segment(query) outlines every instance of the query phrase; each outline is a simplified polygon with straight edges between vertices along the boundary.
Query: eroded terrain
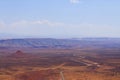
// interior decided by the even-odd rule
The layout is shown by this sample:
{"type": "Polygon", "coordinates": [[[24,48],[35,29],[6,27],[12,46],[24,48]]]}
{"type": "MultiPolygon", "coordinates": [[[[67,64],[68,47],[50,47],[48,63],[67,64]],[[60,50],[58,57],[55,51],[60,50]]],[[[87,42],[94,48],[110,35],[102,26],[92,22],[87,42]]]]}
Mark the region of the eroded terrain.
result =
{"type": "MultiPolygon", "coordinates": [[[[61,80],[62,78],[61,72],[63,73],[65,80],[120,80],[120,51],[115,49],[95,49],[89,48],[91,49],[47,49],[34,50],[30,53],[27,48],[27,50],[12,52],[12,51],[7,54],[1,55],[0,60],[0,80],[61,80]]],[[[30,50],[32,50],[31,48],[30,50]]]]}

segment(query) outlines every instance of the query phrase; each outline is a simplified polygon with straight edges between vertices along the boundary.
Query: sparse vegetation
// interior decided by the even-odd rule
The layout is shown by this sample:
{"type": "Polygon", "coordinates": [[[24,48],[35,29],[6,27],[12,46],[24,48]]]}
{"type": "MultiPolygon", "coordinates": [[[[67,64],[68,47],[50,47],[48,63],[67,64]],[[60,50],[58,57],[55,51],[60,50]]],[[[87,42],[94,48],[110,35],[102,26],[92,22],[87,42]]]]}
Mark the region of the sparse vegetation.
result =
{"type": "MultiPolygon", "coordinates": [[[[109,57],[108,52],[107,55],[105,54],[96,53],[96,49],[95,51],[94,49],[92,53],[87,52],[87,49],[86,52],[88,53],[85,53],[85,49],[76,49],[78,50],[72,49],[61,49],[51,50],[43,49],[39,51],[41,53],[38,53],[34,52],[34,55],[30,53],[25,53],[21,51],[22,55],[17,55],[17,52],[10,55],[7,55],[1,58],[0,59],[0,68],[1,66],[0,73],[0,80],[5,80],[7,79],[2,77],[5,76],[9,76],[8,80],[36,80],[39,78],[43,80],[51,80],[55,79],[59,80],[60,78],[60,71],[63,71],[65,76],[66,80],[119,80],[120,78],[120,67],[119,69],[120,64],[120,62],[119,64],[120,59],[117,58],[118,63],[114,63],[112,62],[116,60],[116,57],[111,59],[111,57],[109,57]],[[106,57],[104,58],[105,55],[106,57]],[[111,64],[113,65],[108,65],[111,64]],[[52,74],[53,72],[53,76],[52,74]],[[107,56],[108,55],[108,58],[107,56]],[[111,60],[113,61],[110,61],[111,60]]],[[[108,50],[103,50],[107,52],[108,50]]],[[[98,52],[100,50],[99,48],[98,52]]],[[[116,56],[119,57],[120,57],[120,56],[116,56]]]]}
{"type": "Polygon", "coordinates": [[[0,49],[1,50],[0,65],[0,80],[61,80],[60,72],[62,71],[66,80],[120,80],[120,53],[119,49],[109,48],[99,48],[89,47],[91,48],[86,47],[88,48],[75,49],[77,48],[69,49],[59,49],[53,48],[49,49],[49,48],[44,49],[34,48],[21,49],[21,51],[15,51],[15,49],[12,50],[8,49],[7,51],[2,49],[0,49]],[[4,54],[2,53],[3,51],[4,53],[4,54]]]}

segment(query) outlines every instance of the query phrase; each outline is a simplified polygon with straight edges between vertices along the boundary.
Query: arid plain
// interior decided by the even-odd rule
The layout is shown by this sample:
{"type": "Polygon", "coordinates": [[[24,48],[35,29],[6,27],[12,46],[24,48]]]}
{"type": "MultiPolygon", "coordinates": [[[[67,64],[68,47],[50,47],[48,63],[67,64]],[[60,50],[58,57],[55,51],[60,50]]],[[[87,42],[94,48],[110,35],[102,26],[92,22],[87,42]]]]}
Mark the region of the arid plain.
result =
{"type": "Polygon", "coordinates": [[[30,53],[26,51],[19,51],[11,53],[8,55],[2,56],[0,59],[0,80],[60,80],[61,78],[60,72],[62,71],[66,80],[119,80],[120,78],[120,57],[119,50],[107,50],[101,49],[103,50],[95,49],[86,49],[88,50],[82,49],[51,49],[45,50],[47,49],[43,49],[39,50],[35,50],[38,52],[30,53]],[[103,52],[105,53],[102,53],[103,52]],[[101,53],[103,54],[100,54],[101,53]]]}
{"type": "Polygon", "coordinates": [[[63,76],[64,78],[64,80],[120,80],[120,52],[119,48],[108,48],[88,47],[84,47],[82,48],[68,48],[64,49],[54,48],[46,48],[42,49],[36,48],[29,48],[11,49],[1,48],[0,51],[0,80],[62,80],[63,76]]]}

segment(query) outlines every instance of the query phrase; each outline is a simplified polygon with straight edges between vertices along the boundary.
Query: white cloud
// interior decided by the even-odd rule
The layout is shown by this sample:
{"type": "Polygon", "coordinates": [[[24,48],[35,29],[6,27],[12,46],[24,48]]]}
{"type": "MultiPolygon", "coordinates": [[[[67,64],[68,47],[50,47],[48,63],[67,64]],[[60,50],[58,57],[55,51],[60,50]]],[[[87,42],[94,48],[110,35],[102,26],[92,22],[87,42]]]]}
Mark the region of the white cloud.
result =
{"type": "Polygon", "coordinates": [[[29,22],[25,20],[21,20],[23,21],[17,21],[10,24],[11,27],[24,26],[30,25],[29,24],[29,22]]]}
{"type": "Polygon", "coordinates": [[[80,3],[80,0],[70,0],[70,2],[74,4],[79,3],[80,3]]]}
{"type": "Polygon", "coordinates": [[[65,24],[63,23],[58,22],[54,22],[47,20],[40,20],[38,21],[33,21],[32,24],[44,25],[53,26],[63,26],[65,24]]]}
{"type": "Polygon", "coordinates": [[[24,20],[20,21],[14,22],[10,24],[12,27],[24,26],[37,25],[41,25],[54,26],[63,26],[65,24],[63,23],[58,22],[54,22],[47,20],[43,20],[33,21],[29,21],[24,20]]]}
{"type": "Polygon", "coordinates": [[[28,35],[35,35],[37,34],[41,36],[46,36],[50,35],[59,36],[65,35],[63,36],[72,36],[70,37],[79,36],[77,37],[82,36],[91,36],[89,37],[95,36],[99,36],[97,37],[101,36],[103,37],[104,36],[114,36],[112,37],[117,36],[119,36],[119,33],[118,35],[120,28],[118,27],[116,27],[110,26],[106,24],[107,25],[102,24],[101,25],[99,24],[80,23],[78,24],[66,23],[56,22],[48,20],[38,20],[32,21],[24,20],[20,20],[22,21],[18,21],[10,23],[9,24],[4,22],[0,21],[0,32],[3,33],[11,33],[15,34],[28,35]],[[107,33],[106,31],[107,29],[107,33]]]}

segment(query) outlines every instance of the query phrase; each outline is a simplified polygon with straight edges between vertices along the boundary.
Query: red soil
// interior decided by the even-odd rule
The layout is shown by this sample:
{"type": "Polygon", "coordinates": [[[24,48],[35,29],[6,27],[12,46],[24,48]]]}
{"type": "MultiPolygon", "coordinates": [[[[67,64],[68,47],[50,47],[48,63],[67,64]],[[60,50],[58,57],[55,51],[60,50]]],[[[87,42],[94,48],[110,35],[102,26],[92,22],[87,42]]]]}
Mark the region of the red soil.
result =
{"type": "Polygon", "coordinates": [[[52,70],[42,70],[40,71],[35,71],[27,72],[22,74],[18,74],[16,77],[16,80],[60,80],[60,75],[58,71],[52,70]]]}

